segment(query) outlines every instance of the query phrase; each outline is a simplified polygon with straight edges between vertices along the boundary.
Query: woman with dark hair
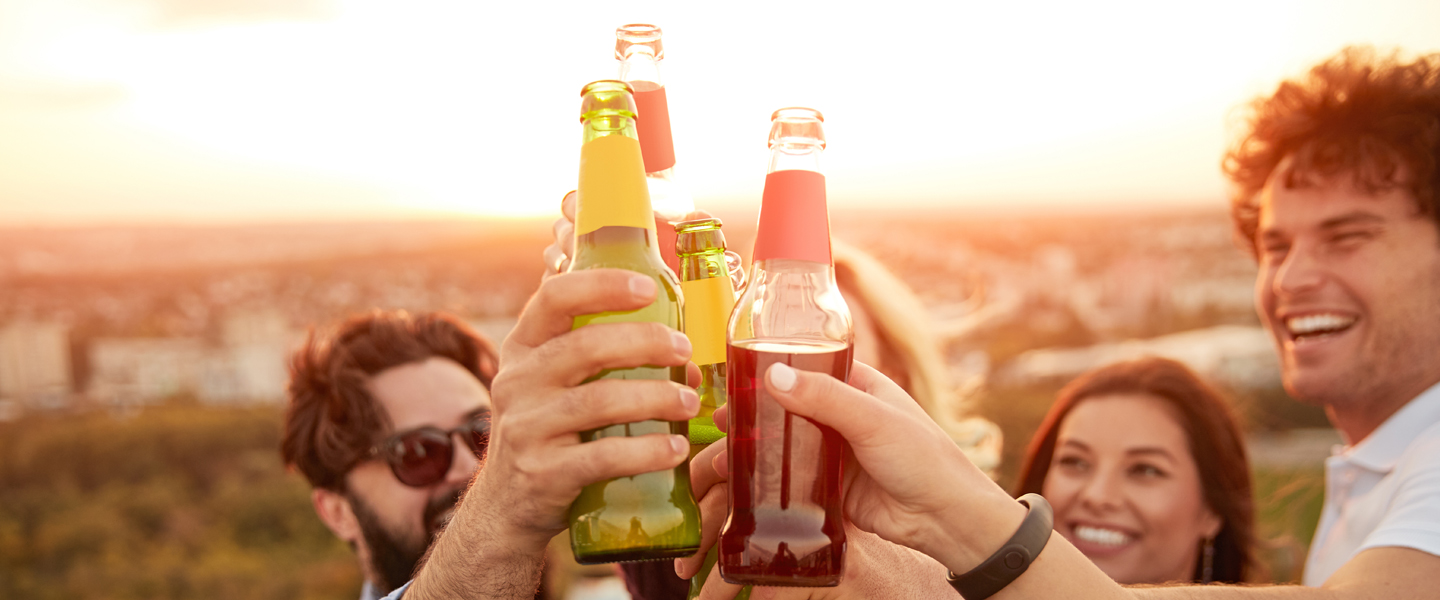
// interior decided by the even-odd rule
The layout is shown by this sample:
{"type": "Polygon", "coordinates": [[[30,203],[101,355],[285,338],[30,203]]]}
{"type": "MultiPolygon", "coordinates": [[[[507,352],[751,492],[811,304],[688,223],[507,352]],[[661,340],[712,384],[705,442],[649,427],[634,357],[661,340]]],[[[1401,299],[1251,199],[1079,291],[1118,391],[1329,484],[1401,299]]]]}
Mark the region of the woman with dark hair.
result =
{"type": "Polygon", "coordinates": [[[1239,583],[1255,579],[1254,512],[1248,461],[1235,417],[1219,394],[1180,362],[1154,357],[1106,366],[1084,374],[1063,388],[1028,447],[1015,494],[1040,493],[1054,505],[1054,528],[1090,558],[1106,574],[1119,583],[1160,583],[1169,581],[1239,583]]]}

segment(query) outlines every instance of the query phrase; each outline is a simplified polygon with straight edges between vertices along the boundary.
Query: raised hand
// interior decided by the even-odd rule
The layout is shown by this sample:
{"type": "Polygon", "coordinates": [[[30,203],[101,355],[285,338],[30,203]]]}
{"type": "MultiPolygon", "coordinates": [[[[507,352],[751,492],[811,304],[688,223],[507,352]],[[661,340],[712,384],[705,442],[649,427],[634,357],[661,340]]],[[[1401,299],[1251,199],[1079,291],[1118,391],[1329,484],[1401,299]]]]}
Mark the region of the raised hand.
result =
{"type": "Polygon", "coordinates": [[[535,589],[509,574],[517,569],[536,581],[546,541],[566,528],[568,508],[584,486],[601,480],[672,468],[687,458],[689,446],[685,436],[657,435],[606,438],[581,444],[578,432],[608,425],[653,419],[683,421],[698,413],[699,400],[695,390],[666,380],[585,380],[601,370],[649,365],[672,366],[687,364],[691,347],[685,336],[658,323],[595,324],[571,331],[573,317],[600,312],[632,310],[647,306],[656,299],[657,286],[651,277],[623,270],[597,269],[560,275],[544,281],[502,347],[499,372],[491,387],[494,410],[490,448],[486,461],[406,597],[491,597],[500,586],[515,591],[497,597],[532,597],[535,589]]]}

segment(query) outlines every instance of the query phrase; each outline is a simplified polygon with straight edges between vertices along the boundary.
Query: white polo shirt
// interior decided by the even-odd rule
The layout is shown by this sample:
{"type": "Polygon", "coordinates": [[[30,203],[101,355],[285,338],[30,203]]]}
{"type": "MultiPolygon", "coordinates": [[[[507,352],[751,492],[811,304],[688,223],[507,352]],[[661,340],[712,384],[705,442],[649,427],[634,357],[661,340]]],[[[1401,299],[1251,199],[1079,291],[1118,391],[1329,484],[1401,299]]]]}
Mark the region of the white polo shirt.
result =
{"type": "Polygon", "coordinates": [[[1436,384],[1404,406],[1359,444],[1338,448],[1326,462],[1326,495],[1318,529],[1311,545],[1303,579],[1305,585],[1318,587],[1343,565],[1363,550],[1379,547],[1406,547],[1440,556],[1440,384],[1436,384]]]}

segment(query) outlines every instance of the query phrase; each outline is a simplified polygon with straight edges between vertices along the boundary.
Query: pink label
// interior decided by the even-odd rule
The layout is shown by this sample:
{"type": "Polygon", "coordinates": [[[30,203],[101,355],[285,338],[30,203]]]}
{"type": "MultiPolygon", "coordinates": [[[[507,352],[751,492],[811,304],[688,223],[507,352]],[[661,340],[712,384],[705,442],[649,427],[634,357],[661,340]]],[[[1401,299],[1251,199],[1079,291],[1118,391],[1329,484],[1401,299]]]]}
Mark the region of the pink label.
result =
{"type": "Polygon", "coordinates": [[[818,172],[798,170],[775,171],[767,175],[753,256],[756,261],[775,258],[805,260],[824,263],[831,263],[830,236],[824,176],[818,172]]]}
{"type": "Polygon", "coordinates": [[[665,87],[648,88],[647,82],[632,82],[636,90],[633,96],[638,110],[637,127],[646,173],[661,171],[674,166],[675,160],[665,87]]]}

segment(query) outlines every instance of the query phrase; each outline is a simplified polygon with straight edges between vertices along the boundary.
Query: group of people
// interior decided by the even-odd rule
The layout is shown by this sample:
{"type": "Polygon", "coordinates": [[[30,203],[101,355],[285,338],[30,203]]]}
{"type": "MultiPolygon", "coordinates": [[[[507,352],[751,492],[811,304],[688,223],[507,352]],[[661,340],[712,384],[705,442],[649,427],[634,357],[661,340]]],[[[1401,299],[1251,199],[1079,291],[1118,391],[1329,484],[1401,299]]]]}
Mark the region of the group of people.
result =
{"type": "MultiPolygon", "coordinates": [[[[1326,462],[1326,500],[1304,573],[1304,586],[1218,585],[1261,582],[1248,463],[1237,421],[1219,393],[1178,362],[1153,358],[1102,367],[1065,386],[1030,442],[1013,495],[991,481],[1000,433],[954,401],[923,328],[904,325],[918,315],[918,304],[892,305],[852,283],[844,291],[857,316],[856,363],[848,382],[775,364],[765,375],[765,386],[786,409],[836,429],[852,448],[844,507],[851,534],[845,575],[838,588],[757,588],[757,598],[947,597],[1044,598],[1416,598],[1432,596],[1440,573],[1440,163],[1440,54],[1410,60],[1349,48],[1254,103],[1247,131],[1228,153],[1223,167],[1235,186],[1231,210],[1236,229],[1257,261],[1256,309],[1280,353],[1283,385],[1296,400],[1323,406],[1346,445],[1326,462]]],[[[657,294],[653,280],[622,271],[592,270],[547,276],[499,349],[450,317],[379,312],[351,319],[332,332],[314,335],[294,359],[282,454],[312,485],[315,511],[331,530],[355,549],[364,573],[366,598],[538,598],[547,542],[565,528],[568,505],[589,482],[674,467],[690,457],[688,439],[658,435],[580,443],[578,432],[609,424],[653,419],[685,420],[699,409],[694,391],[672,382],[583,382],[602,368],[685,365],[691,352],[685,336],[654,323],[607,324],[570,330],[575,315],[645,307],[657,294]]],[[[691,459],[692,490],[702,506],[703,547],[713,544],[724,516],[728,458],[720,442],[691,459]]],[[[632,593],[639,598],[672,598],[676,588],[655,581],[694,576],[707,549],[675,563],[675,574],[627,568],[632,593]]],[[[702,598],[732,598],[740,589],[712,575],[702,598]]]]}

